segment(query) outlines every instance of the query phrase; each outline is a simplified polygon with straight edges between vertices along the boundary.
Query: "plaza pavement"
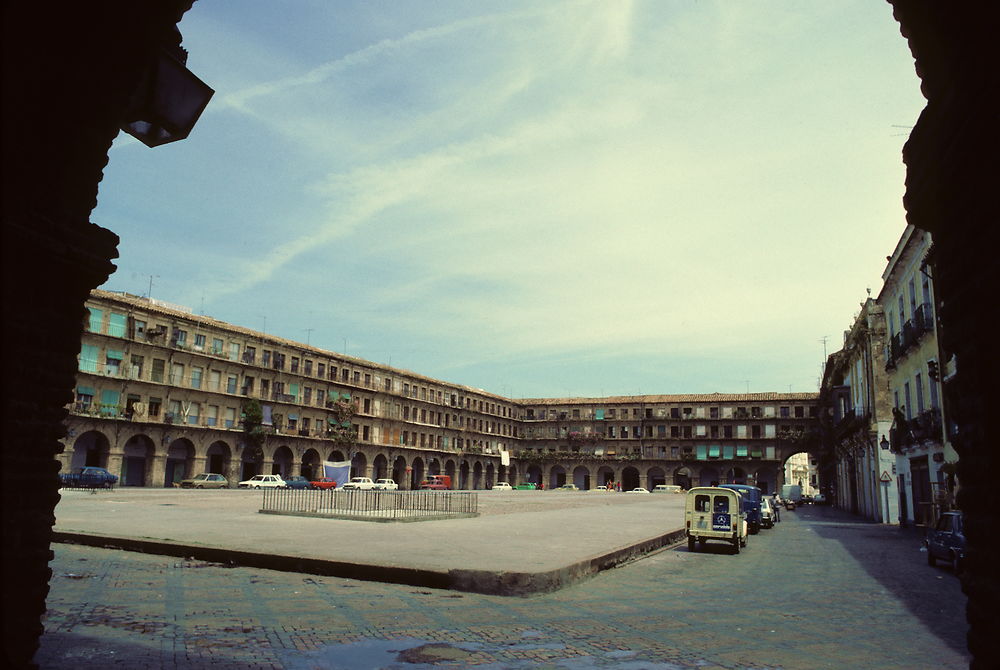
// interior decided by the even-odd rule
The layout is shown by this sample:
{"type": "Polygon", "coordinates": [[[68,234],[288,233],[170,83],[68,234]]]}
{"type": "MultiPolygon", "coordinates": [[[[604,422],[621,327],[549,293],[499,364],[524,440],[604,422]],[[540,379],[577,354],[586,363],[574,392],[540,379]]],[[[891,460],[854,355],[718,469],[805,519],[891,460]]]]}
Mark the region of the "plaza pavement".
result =
{"type": "Polygon", "coordinates": [[[123,489],[111,491],[64,490],[56,510],[55,541],[183,557],[226,564],[499,595],[523,595],[552,591],[683,539],[683,496],[674,494],[636,494],[588,491],[479,491],[479,517],[406,523],[377,523],[366,521],[260,514],[262,492],[245,490],[123,489]]]}

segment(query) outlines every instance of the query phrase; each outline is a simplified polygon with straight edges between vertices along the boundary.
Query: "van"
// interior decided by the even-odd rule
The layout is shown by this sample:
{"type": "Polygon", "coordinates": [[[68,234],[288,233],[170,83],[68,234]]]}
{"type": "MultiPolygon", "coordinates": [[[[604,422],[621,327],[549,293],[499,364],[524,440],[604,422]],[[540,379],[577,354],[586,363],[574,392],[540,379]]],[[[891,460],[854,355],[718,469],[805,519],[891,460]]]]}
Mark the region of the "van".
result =
{"type": "Polygon", "coordinates": [[[429,475],[429,477],[420,483],[420,489],[425,490],[450,490],[452,487],[452,481],[450,476],[438,474],[429,475]]]}
{"type": "Polygon", "coordinates": [[[725,541],[733,546],[733,553],[739,553],[741,547],[747,546],[748,536],[748,528],[741,493],[730,488],[714,487],[695,487],[687,491],[685,503],[685,527],[689,551],[694,552],[696,545],[703,545],[709,540],[725,541]]]}
{"type": "Polygon", "coordinates": [[[762,493],[760,489],[755,486],[736,484],[722,484],[721,487],[735,490],[741,494],[743,502],[743,508],[745,512],[750,534],[756,534],[760,531],[762,523],[761,502],[762,493]]]}
{"type": "Polygon", "coordinates": [[[653,493],[682,493],[683,489],[678,485],[668,485],[663,484],[654,486],[653,493]]]}

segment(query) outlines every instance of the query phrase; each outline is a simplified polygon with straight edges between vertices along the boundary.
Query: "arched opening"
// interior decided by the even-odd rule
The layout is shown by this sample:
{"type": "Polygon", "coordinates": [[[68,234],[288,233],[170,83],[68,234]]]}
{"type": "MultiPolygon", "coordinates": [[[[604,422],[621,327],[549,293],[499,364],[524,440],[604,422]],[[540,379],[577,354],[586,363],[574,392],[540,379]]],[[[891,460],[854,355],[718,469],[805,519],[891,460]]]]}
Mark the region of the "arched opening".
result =
{"type": "Polygon", "coordinates": [[[425,478],[425,467],[423,459],[418,457],[412,461],[410,476],[410,487],[413,491],[419,489],[421,483],[425,478]]]}
{"type": "Polygon", "coordinates": [[[240,472],[238,479],[242,481],[249,479],[259,474],[263,474],[263,467],[264,452],[254,447],[248,446],[244,443],[240,456],[239,468],[240,472]]]}
{"type": "Polygon", "coordinates": [[[145,435],[135,435],[128,439],[123,448],[122,476],[119,482],[120,486],[145,486],[152,483],[146,480],[152,476],[152,460],[155,453],[155,447],[151,439],[145,435]]]}
{"type": "Polygon", "coordinates": [[[739,484],[743,485],[748,484],[753,485],[753,483],[748,480],[746,472],[741,467],[732,467],[726,470],[725,475],[723,479],[723,483],[734,484],[739,484]]]}
{"type": "Polygon", "coordinates": [[[470,468],[468,461],[463,460],[460,467],[459,474],[459,485],[456,487],[463,490],[467,490],[469,486],[470,468]]]}
{"type": "Polygon", "coordinates": [[[541,485],[542,481],[542,471],[540,465],[531,465],[526,468],[525,479],[525,483],[533,483],[537,486],[541,485]]]}
{"type": "Polygon", "coordinates": [[[720,478],[718,470],[713,467],[703,467],[699,474],[699,486],[717,486],[720,482],[720,478]]]}
{"type": "Polygon", "coordinates": [[[673,474],[673,484],[681,487],[686,490],[692,488],[692,478],[690,469],[683,465],[682,467],[676,468],[673,474]]]}
{"type": "MultiPolygon", "coordinates": [[[[368,460],[366,455],[360,451],[355,453],[351,461],[351,468],[350,477],[361,477],[368,476],[368,460]]],[[[305,467],[305,458],[302,466],[305,467]]]]}
{"type": "Polygon", "coordinates": [[[590,475],[589,469],[584,466],[577,466],[573,472],[573,481],[572,483],[582,490],[589,490],[591,486],[590,475]]]}
{"type": "Polygon", "coordinates": [[[600,466],[597,472],[597,487],[607,487],[611,483],[615,481],[614,471],[608,466],[600,466]]]}
{"type": "Polygon", "coordinates": [[[320,454],[314,449],[310,448],[305,451],[303,455],[299,473],[302,476],[311,481],[322,476],[322,471],[320,454]]]}
{"type": "Polygon", "coordinates": [[[106,436],[98,431],[87,431],[74,440],[74,450],[70,468],[75,468],[87,466],[107,468],[110,444],[106,436]]]}
{"type": "Polygon", "coordinates": [[[652,467],[647,471],[645,488],[651,491],[658,485],[666,484],[666,478],[665,471],[659,467],[652,467]]]}
{"type": "Polygon", "coordinates": [[[373,470],[372,479],[379,479],[388,478],[388,459],[382,454],[378,454],[373,461],[373,470]]]}
{"type": "Polygon", "coordinates": [[[392,478],[400,488],[408,488],[412,489],[412,486],[408,486],[409,481],[407,477],[408,469],[405,458],[401,456],[397,456],[393,461],[392,470],[392,478]]]}
{"type": "Polygon", "coordinates": [[[284,478],[293,475],[293,463],[294,459],[293,454],[290,448],[286,446],[281,446],[274,451],[273,459],[272,474],[279,474],[284,478]]]}
{"type": "Polygon", "coordinates": [[[495,482],[494,471],[494,464],[492,463],[488,463],[485,469],[485,476],[484,489],[491,489],[495,482]]]}
{"type": "Polygon", "coordinates": [[[195,452],[193,444],[187,438],[179,438],[170,443],[167,449],[167,454],[164,486],[170,487],[178,486],[183,479],[199,474],[193,471],[193,461],[195,452]]]}
{"type": "Polygon", "coordinates": [[[777,484],[778,478],[776,467],[760,467],[754,474],[754,479],[758,488],[760,488],[763,494],[769,495],[778,490],[777,484]]]}
{"type": "Polygon", "coordinates": [[[428,460],[427,469],[427,474],[430,475],[437,474],[441,474],[441,468],[440,461],[436,458],[433,457],[428,460]]]}
{"type": "Polygon", "coordinates": [[[518,469],[516,465],[512,465],[507,468],[506,477],[505,481],[507,481],[511,486],[515,486],[519,481],[519,476],[518,469]]]}
{"type": "Polygon", "coordinates": [[[637,467],[629,466],[623,469],[622,474],[621,491],[629,491],[640,486],[640,479],[637,467]]]}
{"type": "Polygon", "coordinates": [[[549,480],[547,483],[547,488],[553,489],[565,485],[567,476],[566,470],[562,465],[555,465],[550,469],[549,480]]]}
{"type": "Polygon", "coordinates": [[[231,449],[228,444],[222,441],[216,441],[210,445],[206,453],[206,462],[209,472],[223,475],[228,480],[232,481],[235,474],[231,469],[232,455],[231,449]]]}
{"type": "Polygon", "coordinates": [[[472,484],[471,488],[474,490],[478,490],[482,488],[483,480],[483,466],[481,462],[477,461],[473,466],[472,479],[472,484]]]}
{"type": "Polygon", "coordinates": [[[327,460],[333,462],[343,462],[347,460],[347,459],[343,452],[339,450],[334,450],[329,453],[327,460]]]}
{"type": "Polygon", "coordinates": [[[456,479],[457,464],[454,460],[448,459],[444,465],[445,470],[443,474],[447,475],[452,478],[453,483],[456,479]]]}

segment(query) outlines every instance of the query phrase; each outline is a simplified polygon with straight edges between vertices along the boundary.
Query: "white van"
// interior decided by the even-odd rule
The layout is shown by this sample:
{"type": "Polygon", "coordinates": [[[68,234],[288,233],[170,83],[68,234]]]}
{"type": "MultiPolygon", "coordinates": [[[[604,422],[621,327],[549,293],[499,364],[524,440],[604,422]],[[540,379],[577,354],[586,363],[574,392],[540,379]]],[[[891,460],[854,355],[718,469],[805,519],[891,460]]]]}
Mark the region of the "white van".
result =
{"type": "Polygon", "coordinates": [[[741,494],[733,489],[717,487],[694,487],[688,491],[685,503],[685,523],[689,551],[694,551],[696,544],[703,545],[709,540],[721,540],[732,545],[734,553],[739,553],[741,547],[747,546],[748,528],[741,494]]]}
{"type": "Polygon", "coordinates": [[[678,485],[670,485],[663,484],[659,485],[656,485],[653,490],[654,493],[683,493],[682,487],[678,485]]]}

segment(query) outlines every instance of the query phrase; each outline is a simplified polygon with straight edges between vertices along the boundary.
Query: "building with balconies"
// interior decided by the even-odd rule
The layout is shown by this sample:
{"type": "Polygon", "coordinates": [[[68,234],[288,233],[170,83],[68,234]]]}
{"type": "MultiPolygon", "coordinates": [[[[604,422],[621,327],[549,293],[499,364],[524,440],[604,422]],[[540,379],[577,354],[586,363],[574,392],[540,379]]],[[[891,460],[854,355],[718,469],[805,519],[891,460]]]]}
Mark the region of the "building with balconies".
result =
{"type": "Polygon", "coordinates": [[[877,300],[885,312],[888,331],[888,342],[877,363],[884,367],[891,396],[893,418],[890,434],[890,443],[899,480],[900,520],[905,523],[927,524],[933,522],[941,510],[949,508],[954,502],[955,481],[954,472],[958,457],[948,438],[940,383],[954,365],[942,360],[939,347],[932,271],[927,259],[932,246],[931,233],[907,225],[897,244],[882,276],[884,284],[877,300]]]}

